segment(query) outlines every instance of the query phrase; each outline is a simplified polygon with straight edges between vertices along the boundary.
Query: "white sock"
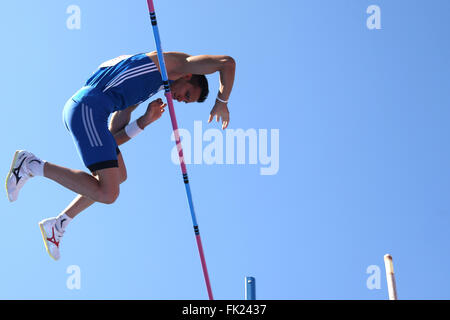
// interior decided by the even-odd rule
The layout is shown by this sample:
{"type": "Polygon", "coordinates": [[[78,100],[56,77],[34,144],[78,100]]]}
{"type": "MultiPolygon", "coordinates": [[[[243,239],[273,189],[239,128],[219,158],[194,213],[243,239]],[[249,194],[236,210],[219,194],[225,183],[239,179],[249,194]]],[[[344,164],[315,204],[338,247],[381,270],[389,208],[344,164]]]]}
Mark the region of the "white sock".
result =
{"type": "Polygon", "coordinates": [[[29,158],[27,161],[27,168],[30,174],[34,176],[43,176],[44,172],[44,166],[46,161],[39,159],[36,157],[32,157],[34,158],[29,158]]]}
{"type": "Polygon", "coordinates": [[[61,214],[57,216],[56,227],[59,231],[63,232],[67,226],[73,219],[74,218],[71,218],[64,213],[61,213],[61,214]]]}

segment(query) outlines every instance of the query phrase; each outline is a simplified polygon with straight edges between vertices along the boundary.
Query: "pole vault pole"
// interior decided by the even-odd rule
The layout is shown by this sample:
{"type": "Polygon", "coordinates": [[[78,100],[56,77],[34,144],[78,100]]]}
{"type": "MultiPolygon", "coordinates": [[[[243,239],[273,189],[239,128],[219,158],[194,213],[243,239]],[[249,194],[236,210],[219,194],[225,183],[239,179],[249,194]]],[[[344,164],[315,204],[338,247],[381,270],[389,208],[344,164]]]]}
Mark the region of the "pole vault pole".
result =
{"type": "Polygon", "coordinates": [[[169,81],[164,59],[156,17],[153,0],[147,0],[153,32],[157,49],[157,53],[164,86],[165,94],[167,100],[173,129],[182,173],[192,219],[194,231],[196,239],[201,262],[209,299],[213,301],[213,296],[203,249],[198,225],[194,209],[192,197],[188,177],[186,166],[184,161],[183,152],[176,119],[171,92],[170,90],[169,81]]]}

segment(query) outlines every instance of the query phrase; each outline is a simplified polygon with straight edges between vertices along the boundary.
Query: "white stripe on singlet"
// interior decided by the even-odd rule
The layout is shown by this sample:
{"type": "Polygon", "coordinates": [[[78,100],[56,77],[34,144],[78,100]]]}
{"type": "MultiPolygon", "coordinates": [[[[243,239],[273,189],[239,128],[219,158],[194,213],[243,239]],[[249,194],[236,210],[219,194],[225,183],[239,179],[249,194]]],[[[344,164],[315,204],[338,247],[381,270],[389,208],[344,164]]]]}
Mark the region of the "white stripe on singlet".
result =
{"type": "Polygon", "coordinates": [[[130,75],[129,75],[121,80],[115,83],[109,87],[104,90],[105,91],[111,87],[116,87],[123,83],[123,82],[132,78],[134,78],[144,74],[150,73],[155,71],[158,70],[156,67],[151,69],[141,71],[141,72],[130,75]]]}
{"type": "Polygon", "coordinates": [[[105,90],[104,88],[103,93],[115,84],[124,78],[133,74],[134,74],[138,73],[142,71],[156,68],[156,67],[153,62],[136,67],[132,68],[118,75],[113,79],[110,81],[105,85],[105,90]]]}

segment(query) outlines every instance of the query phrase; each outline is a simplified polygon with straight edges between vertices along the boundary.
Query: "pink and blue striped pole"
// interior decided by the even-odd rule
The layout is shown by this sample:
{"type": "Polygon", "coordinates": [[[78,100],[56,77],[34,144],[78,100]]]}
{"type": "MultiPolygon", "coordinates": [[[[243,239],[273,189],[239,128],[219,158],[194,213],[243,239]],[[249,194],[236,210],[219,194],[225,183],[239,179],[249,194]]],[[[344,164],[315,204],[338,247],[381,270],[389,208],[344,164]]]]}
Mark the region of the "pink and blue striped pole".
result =
{"type": "Polygon", "coordinates": [[[155,41],[157,49],[157,53],[164,86],[165,94],[167,100],[173,129],[182,173],[185,186],[191,215],[196,239],[201,262],[209,299],[213,301],[213,296],[205,259],[203,248],[193,204],[192,196],[190,188],[186,166],[184,160],[182,147],[177,124],[169,82],[168,75],[166,69],[157,23],[153,0],[147,0],[155,41]]]}

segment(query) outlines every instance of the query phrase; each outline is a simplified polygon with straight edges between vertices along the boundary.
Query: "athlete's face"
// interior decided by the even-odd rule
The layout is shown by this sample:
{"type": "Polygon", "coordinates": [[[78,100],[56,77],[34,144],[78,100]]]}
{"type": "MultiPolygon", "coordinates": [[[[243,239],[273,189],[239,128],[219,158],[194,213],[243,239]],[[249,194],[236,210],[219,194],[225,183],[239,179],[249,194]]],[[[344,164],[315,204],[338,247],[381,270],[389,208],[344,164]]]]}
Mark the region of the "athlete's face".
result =
{"type": "Polygon", "coordinates": [[[173,98],[179,102],[183,102],[188,103],[195,102],[199,99],[201,92],[201,88],[193,85],[186,78],[182,78],[175,81],[171,84],[171,89],[173,98]]]}

